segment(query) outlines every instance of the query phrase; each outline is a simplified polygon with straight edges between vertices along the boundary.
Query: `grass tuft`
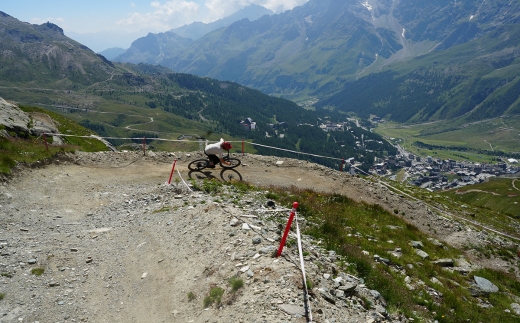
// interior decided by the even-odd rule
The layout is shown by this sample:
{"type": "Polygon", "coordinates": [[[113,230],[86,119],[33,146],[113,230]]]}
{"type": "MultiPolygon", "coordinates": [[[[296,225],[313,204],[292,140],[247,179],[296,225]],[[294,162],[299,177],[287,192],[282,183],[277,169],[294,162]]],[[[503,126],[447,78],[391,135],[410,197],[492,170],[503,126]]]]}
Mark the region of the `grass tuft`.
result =
{"type": "Polygon", "coordinates": [[[31,272],[33,275],[40,276],[45,272],[45,269],[40,267],[36,268],[31,269],[31,272]]]}
{"type": "Polygon", "coordinates": [[[243,279],[240,278],[236,276],[232,276],[228,281],[232,289],[232,291],[233,293],[237,291],[241,288],[243,287],[244,283],[243,279]]]}
{"type": "Polygon", "coordinates": [[[212,305],[215,304],[219,305],[222,301],[222,297],[225,291],[222,288],[215,286],[210,289],[210,290],[207,296],[204,298],[203,302],[204,308],[207,308],[212,305]]]}

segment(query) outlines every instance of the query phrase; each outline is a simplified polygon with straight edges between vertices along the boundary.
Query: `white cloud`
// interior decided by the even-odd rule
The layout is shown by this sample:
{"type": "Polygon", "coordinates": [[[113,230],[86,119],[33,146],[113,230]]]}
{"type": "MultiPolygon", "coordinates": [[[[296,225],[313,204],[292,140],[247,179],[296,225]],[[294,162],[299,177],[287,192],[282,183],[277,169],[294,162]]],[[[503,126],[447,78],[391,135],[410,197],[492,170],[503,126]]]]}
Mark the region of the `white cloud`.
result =
{"type": "Polygon", "coordinates": [[[124,19],[119,20],[117,23],[119,25],[143,29],[151,28],[164,31],[197,21],[208,23],[225,17],[250,4],[256,4],[267,8],[275,12],[289,10],[299,5],[305,4],[308,0],[173,0],[161,1],[155,0],[149,4],[152,11],[145,13],[135,12],[130,14],[124,19]],[[198,4],[204,1],[204,5],[198,4]]]}
{"type": "Polygon", "coordinates": [[[193,22],[197,16],[200,6],[196,3],[192,1],[178,0],[171,0],[163,3],[158,1],[151,2],[151,6],[154,11],[146,13],[141,13],[135,12],[130,14],[127,18],[119,20],[117,24],[122,25],[139,27],[140,29],[151,28],[159,30],[167,30],[188,23],[193,22]]]}
{"type": "Polygon", "coordinates": [[[251,1],[251,2],[265,7],[275,12],[279,10],[283,11],[292,9],[297,6],[300,6],[308,2],[308,0],[259,0],[255,1],[251,1]]]}
{"type": "Polygon", "coordinates": [[[309,0],[206,0],[205,5],[208,8],[209,14],[205,20],[207,22],[216,20],[227,16],[248,5],[253,4],[259,5],[271,10],[274,12],[278,12],[292,9],[297,6],[305,4],[309,0]]]}

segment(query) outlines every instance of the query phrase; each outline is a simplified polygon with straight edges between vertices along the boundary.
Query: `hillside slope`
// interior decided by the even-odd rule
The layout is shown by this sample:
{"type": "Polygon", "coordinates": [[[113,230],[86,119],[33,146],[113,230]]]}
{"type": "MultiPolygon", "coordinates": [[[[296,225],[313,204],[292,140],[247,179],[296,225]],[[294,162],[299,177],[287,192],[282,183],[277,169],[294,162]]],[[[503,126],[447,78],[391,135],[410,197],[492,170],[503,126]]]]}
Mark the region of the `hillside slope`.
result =
{"type": "Polygon", "coordinates": [[[22,22],[0,11],[0,37],[2,41],[0,45],[0,85],[4,86],[39,87],[45,84],[48,87],[58,87],[63,90],[68,90],[106,80],[110,77],[114,69],[113,64],[101,56],[96,54],[85,46],[65,36],[61,28],[51,23],[35,25],[22,22]]]}
{"type": "MultiPolygon", "coordinates": [[[[68,320],[84,321],[161,322],[165,320],[187,322],[286,322],[291,312],[295,322],[306,322],[302,317],[303,295],[297,255],[294,247],[287,247],[283,257],[275,260],[269,256],[276,248],[280,230],[279,223],[285,223],[288,205],[276,205],[277,211],[266,207],[267,200],[263,192],[240,193],[231,187],[217,195],[188,191],[181,182],[170,186],[160,185],[167,179],[174,155],[179,159],[177,166],[184,178],[229,178],[218,171],[188,173],[185,165],[198,154],[150,154],[145,157],[139,153],[123,152],[68,155],[43,168],[27,169],[16,173],[14,178],[0,187],[0,206],[7,217],[0,218],[2,238],[1,284],[3,320],[51,321],[68,320]],[[203,300],[211,288],[216,286],[226,289],[222,305],[203,308],[203,300]],[[236,274],[246,283],[234,295],[227,281],[236,274]],[[30,271],[35,268],[44,268],[43,276],[33,276],[30,271]],[[242,227],[247,222],[249,229],[242,227]]],[[[404,217],[426,230],[432,225],[437,229],[438,238],[454,244],[483,243],[480,233],[468,229],[465,224],[439,217],[422,204],[408,201],[381,186],[316,165],[295,160],[248,155],[242,157],[244,165],[232,174],[258,185],[294,185],[319,191],[341,193],[361,201],[381,203],[387,209],[397,208],[407,212],[404,217]]],[[[410,322],[396,309],[386,309],[385,301],[377,291],[367,289],[361,279],[337,271],[334,261],[340,259],[306,237],[304,241],[307,277],[316,284],[311,294],[311,306],[316,322],[340,321],[345,317],[361,321],[410,322]],[[325,291],[340,286],[354,289],[342,296],[333,296],[325,291]],[[326,277],[343,277],[335,283],[326,277]]],[[[465,261],[467,271],[479,267],[465,261]]],[[[506,262],[493,259],[494,266],[503,266],[506,262]]],[[[513,314],[503,314],[509,319],[515,320],[513,314]]]]}
{"type": "Polygon", "coordinates": [[[404,0],[397,1],[381,0],[362,1],[356,0],[312,0],[303,5],[277,15],[265,16],[255,21],[239,21],[224,29],[217,30],[185,47],[154,58],[156,62],[177,71],[238,82],[270,94],[303,101],[323,100],[338,92],[336,97],[319,103],[319,107],[328,106],[366,116],[372,113],[401,122],[408,121],[414,122],[454,118],[470,112],[477,106],[480,107],[470,115],[470,120],[479,120],[517,111],[518,30],[520,21],[520,8],[518,3],[505,0],[489,2],[418,1],[404,0]]]}

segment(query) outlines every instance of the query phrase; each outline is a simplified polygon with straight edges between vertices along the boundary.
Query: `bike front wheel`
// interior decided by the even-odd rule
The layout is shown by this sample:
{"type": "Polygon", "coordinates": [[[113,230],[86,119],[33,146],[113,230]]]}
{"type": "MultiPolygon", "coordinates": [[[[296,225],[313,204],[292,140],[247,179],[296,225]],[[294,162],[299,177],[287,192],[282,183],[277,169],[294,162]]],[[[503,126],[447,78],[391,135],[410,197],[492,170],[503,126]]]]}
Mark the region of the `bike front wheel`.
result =
{"type": "Polygon", "coordinates": [[[226,161],[230,163],[230,165],[228,165],[221,163],[221,166],[224,168],[234,168],[240,165],[242,161],[236,158],[225,158],[226,161]]]}
{"type": "Polygon", "coordinates": [[[205,159],[197,159],[199,160],[192,161],[188,166],[189,169],[193,171],[199,171],[206,168],[209,164],[209,161],[205,159]]]}

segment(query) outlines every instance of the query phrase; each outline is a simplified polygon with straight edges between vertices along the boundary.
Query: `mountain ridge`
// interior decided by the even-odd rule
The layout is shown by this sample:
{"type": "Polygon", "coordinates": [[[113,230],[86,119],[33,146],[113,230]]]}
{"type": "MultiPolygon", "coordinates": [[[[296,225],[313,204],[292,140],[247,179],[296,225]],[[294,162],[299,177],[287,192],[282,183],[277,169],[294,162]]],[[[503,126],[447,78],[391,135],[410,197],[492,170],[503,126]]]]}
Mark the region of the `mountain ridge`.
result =
{"type": "MultiPolygon", "coordinates": [[[[166,53],[158,63],[178,71],[225,80],[231,80],[270,94],[300,101],[307,100],[314,101],[339,102],[333,98],[324,100],[345,90],[345,84],[353,84],[362,77],[374,73],[390,70],[399,73],[408,62],[417,67],[416,73],[421,73],[417,63],[420,59],[434,67],[433,62],[426,62],[429,57],[436,58],[439,71],[450,66],[452,59],[447,55],[438,55],[444,52],[456,55],[471,43],[477,43],[481,50],[466,55],[466,62],[458,65],[463,73],[458,73],[452,68],[450,73],[461,79],[477,74],[480,67],[476,64],[470,64],[479,52],[481,57],[488,56],[482,63],[505,67],[514,63],[514,59],[500,60],[493,56],[504,56],[500,48],[518,48],[513,36],[507,39],[507,34],[513,34],[520,21],[520,7],[516,2],[504,1],[476,3],[441,1],[434,2],[403,0],[344,1],[334,0],[318,1],[312,0],[287,12],[261,18],[255,21],[238,21],[223,30],[214,31],[171,55],[166,53]],[[495,43],[496,47],[486,46],[485,41],[495,43]],[[504,32],[506,37],[500,37],[500,32],[504,32]]],[[[452,101],[436,107],[450,112],[415,114],[409,116],[410,120],[399,117],[395,120],[414,122],[433,120],[442,115],[459,116],[465,114],[457,106],[473,104],[458,94],[452,101]]],[[[379,109],[375,114],[390,118],[405,112],[389,113],[379,109]]],[[[468,97],[479,96],[477,92],[462,83],[468,97]]],[[[443,100],[451,95],[445,91],[437,93],[436,100],[443,100]]],[[[337,104],[333,108],[349,112],[349,105],[337,104]]],[[[401,84],[416,92],[422,88],[412,89],[411,85],[401,84]]],[[[399,110],[399,105],[392,103],[392,109],[399,110]]],[[[377,105],[371,104],[370,109],[377,110],[377,105]]],[[[421,106],[427,110],[432,107],[421,106]]],[[[391,99],[386,97],[383,102],[391,99]]]]}

